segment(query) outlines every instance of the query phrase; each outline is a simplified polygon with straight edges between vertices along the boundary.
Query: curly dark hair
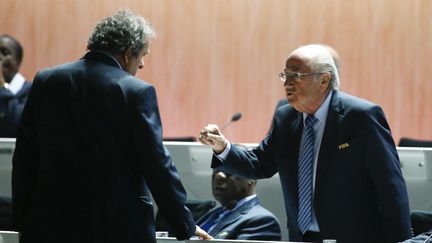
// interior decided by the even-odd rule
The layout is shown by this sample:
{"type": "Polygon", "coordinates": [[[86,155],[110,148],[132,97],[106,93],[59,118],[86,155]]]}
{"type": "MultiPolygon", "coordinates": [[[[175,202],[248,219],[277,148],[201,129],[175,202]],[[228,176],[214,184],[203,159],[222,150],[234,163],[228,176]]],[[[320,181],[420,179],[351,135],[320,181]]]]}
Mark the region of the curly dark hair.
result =
{"type": "Polygon", "coordinates": [[[138,56],[139,51],[152,39],[154,38],[156,34],[151,24],[142,17],[128,10],[120,10],[112,15],[101,20],[95,27],[88,40],[87,49],[90,50],[97,50],[108,51],[117,54],[121,54],[130,48],[133,55],[138,56]]]}

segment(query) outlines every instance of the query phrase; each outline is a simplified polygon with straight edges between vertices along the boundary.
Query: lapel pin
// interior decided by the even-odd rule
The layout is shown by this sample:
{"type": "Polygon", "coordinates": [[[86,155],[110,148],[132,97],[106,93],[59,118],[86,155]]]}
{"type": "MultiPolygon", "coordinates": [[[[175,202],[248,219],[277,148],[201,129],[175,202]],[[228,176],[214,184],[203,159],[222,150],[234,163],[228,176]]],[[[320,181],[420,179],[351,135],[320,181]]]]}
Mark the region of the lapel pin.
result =
{"type": "Polygon", "coordinates": [[[350,146],[348,143],[346,143],[338,145],[339,150],[345,149],[346,148],[350,146]]]}

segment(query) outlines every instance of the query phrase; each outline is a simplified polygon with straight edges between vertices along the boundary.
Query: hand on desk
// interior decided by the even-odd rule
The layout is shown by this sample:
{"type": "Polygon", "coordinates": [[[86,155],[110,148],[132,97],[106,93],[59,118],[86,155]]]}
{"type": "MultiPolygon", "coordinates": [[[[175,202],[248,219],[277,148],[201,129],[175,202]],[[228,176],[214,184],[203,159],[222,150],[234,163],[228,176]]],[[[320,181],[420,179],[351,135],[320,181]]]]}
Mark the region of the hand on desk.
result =
{"type": "Polygon", "coordinates": [[[211,146],[215,153],[218,154],[222,153],[226,147],[228,143],[228,141],[221,132],[218,126],[214,124],[209,124],[202,129],[199,136],[199,141],[203,144],[211,146]]]}
{"type": "Polygon", "coordinates": [[[195,235],[199,237],[199,239],[204,240],[212,240],[213,238],[212,236],[207,233],[207,232],[203,230],[198,226],[196,226],[196,228],[195,235]]]}

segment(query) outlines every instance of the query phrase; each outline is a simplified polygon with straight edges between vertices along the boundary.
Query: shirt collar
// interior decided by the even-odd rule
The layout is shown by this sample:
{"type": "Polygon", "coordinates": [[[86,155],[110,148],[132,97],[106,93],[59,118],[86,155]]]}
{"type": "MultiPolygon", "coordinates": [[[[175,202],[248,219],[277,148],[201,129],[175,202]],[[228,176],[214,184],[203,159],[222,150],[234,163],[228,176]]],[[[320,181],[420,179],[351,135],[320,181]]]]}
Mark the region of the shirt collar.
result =
{"type": "Polygon", "coordinates": [[[25,79],[20,73],[16,73],[12,80],[11,81],[8,85],[7,88],[15,95],[17,94],[24,84],[25,83],[25,79]]]}
{"type": "Polygon", "coordinates": [[[251,200],[256,197],[258,196],[255,194],[248,196],[244,198],[237,202],[236,206],[232,209],[230,210],[226,209],[226,211],[231,212],[235,211],[236,210],[247,202],[251,200]]]}
{"type": "MultiPolygon", "coordinates": [[[[327,116],[329,108],[330,102],[333,92],[331,89],[329,93],[327,96],[324,101],[318,109],[314,114],[315,117],[320,121],[326,121],[327,116]]],[[[303,113],[303,122],[305,122],[305,120],[308,115],[307,113],[303,113]]]]}

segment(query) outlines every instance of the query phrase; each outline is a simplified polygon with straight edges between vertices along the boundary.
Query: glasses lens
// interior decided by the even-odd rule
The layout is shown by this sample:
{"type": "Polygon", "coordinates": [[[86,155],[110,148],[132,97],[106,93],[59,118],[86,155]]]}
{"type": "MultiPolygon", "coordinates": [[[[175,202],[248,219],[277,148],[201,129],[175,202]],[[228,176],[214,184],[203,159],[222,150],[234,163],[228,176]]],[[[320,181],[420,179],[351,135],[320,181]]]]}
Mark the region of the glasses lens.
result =
{"type": "Polygon", "coordinates": [[[281,81],[285,82],[286,80],[286,74],[283,72],[279,74],[279,77],[281,81]]]}
{"type": "Polygon", "coordinates": [[[288,72],[290,73],[285,73],[286,80],[291,82],[294,81],[298,81],[300,77],[300,74],[297,72],[288,72]]]}

